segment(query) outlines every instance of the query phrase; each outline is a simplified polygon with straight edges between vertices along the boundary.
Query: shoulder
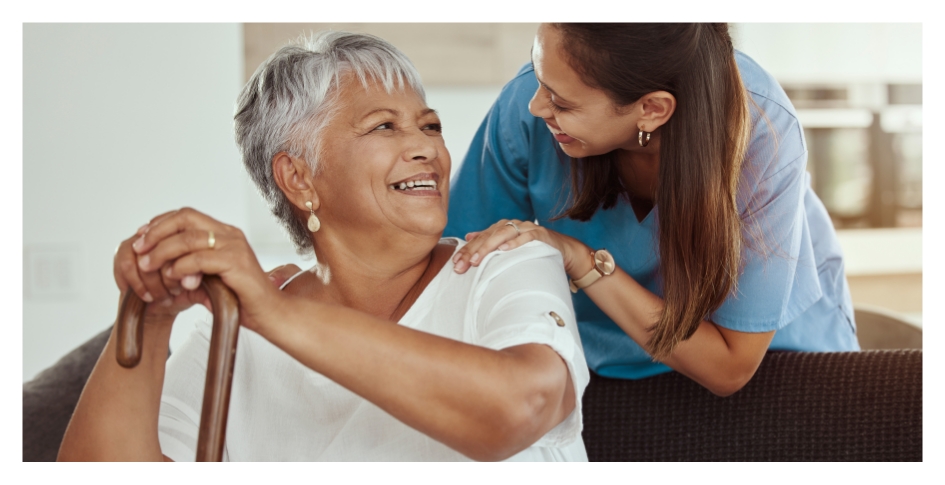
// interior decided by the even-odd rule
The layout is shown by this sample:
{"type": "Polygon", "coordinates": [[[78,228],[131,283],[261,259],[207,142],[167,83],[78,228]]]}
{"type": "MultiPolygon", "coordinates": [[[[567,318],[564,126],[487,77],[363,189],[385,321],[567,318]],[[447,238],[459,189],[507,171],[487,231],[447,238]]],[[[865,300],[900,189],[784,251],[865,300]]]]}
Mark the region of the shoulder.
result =
{"type": "Polygon", "coordinates": [[[516,74],[503,88],[500,97],[505,96],[526,96],[530,99],[534,94],[537,89],[538,84],[532,64],[529,62],[523,65],[516,74]]]}
{"type": "Polygon", "coordinates": [[[477,269],[474,294],[480,294],[488,289],[509,293],[525,291],[555,294],[563,298],[569,299],[568,285],[562,255],[556,248],[539,241],[531,241],[517,248],[507,251],[496,251],[487,255],[477,269]]]}
{"type": "Polygon", "coordinates": [[[498,97],[493,109],[501,113],[506,116],[516,116],[524,120],[530,120],[534,118],[528,111],[528,103],[533,96],[538,87],[538,83],[533,70],[531,63],[527,63],[521,67],[516,75],[504,85],[498,97]]]}
{"type": "Polygon", "coordinates": [[[541,241],[531,241],[519,247],[508,251],[496,251],[488,255],[479,266],[484,273],[491,274],[503,272],[514,266],[527,262],[539,262],[552,268],[559,268],[564,275],[562,255],[557,249],[541,241]]]}
{"type": "Polygon", "coordinates": [[[802,126],[798,120],[796,110],[785,92],[775,78],[748,55],[736,50],[736,60],[743,83],[750,98],[749,109],[751,113],[751,132],[746,165],[750,166],[755,183],[772,177],[783,171],[796,172],[805,169],[807,148],[802,126]]]}
{"type": "Polygon", "coordinates": [[[796,116],[795,110],[787,95],[775,78],[752,58],[743,52],[735,50],[736,62],[744,85],[746,89],[754,99],[775,104],[789,113],[796,116]]]}

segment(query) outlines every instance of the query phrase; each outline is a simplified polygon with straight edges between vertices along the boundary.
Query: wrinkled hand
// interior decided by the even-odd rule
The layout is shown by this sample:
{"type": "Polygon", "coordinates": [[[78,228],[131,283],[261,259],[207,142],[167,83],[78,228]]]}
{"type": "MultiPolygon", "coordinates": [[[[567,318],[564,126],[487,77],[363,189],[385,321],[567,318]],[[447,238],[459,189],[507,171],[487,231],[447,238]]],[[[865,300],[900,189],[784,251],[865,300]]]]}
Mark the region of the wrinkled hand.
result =
{"type": "Polygon", "coordinates": [[[590,249],[578,240],[527,221],[512,220],[502,219],[483,231],[469,233],[465,237],[467,244],[458,250],[453,258],[454,271],[460,274],[465,273],[472,266],[478,266],[486,255],[496,250],[506,251],[514,249],[528,242],[535,240],[541,241],[559,250],[562,254],[566,271],[570,276],[575,255],[589,254],[590,249]],[[513,226],[510,222],[517,226],[518,230],[513,226]]]}
{"type": "Polygon", "coordinates": [[[138,264],[138,255],[132,247],[133,243],[141,237],[148,226],[141,227],[135,235],[121,242],[116,249],[113,261],[113,274],[121,295],[119,301],[123,300],[127,291],[132,291],[147,304],[145,314],[145,321],[172,322],[177,314],[195,304],[201,304],[210,309],[209,296],[199,287],[193,290],[188,290],[181,287],[179,280],[170,279],[163,275],[160,269],[152,271],[143,271],[138,264]]]}
{"type": "Polygon", "coordinates": [[[273,308],[279,308],[280,293],[263,271],[242,231],[235,227],[224,224],[190,207],[159,215],[139,231],[140,235],[130,246],[137,256],[137,267],[139,274],[157,273],[166,285],[179,285],[182,293],[186,291],[199,291],[202,274],[216,274],[235,293],[240,303],[240,324],[257,332],[267,316],[271,316],[273,308]],[[214,244],[210,247],[210,235],[212,231],[214,244]]]}

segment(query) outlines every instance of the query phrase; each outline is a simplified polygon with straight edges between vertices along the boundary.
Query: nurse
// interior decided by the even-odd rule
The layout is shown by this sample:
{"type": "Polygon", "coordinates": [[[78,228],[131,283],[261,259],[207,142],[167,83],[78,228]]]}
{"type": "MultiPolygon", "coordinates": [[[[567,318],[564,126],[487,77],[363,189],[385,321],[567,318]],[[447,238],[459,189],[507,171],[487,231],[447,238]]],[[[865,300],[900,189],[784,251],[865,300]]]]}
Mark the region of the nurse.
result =
{"type": "Polygon", "coordinates": [[[721,397],[738,391],[750,380],[767,350],[842,351],[859,350],[842,254],[829,215],[811,188],[804,135],[791,102],[775,79],[744,53],[734,50],[727,24],[542,24],[532,47],[532,60],[506,85],[480,127],[453,184],[445,234],[470,240],[453,258],[455,272],[464,273],[491,252],[511,250],[531,240],[541,240],[562,252],[589,367],[605,377],[639,379],[675,369],[721,397]]]}

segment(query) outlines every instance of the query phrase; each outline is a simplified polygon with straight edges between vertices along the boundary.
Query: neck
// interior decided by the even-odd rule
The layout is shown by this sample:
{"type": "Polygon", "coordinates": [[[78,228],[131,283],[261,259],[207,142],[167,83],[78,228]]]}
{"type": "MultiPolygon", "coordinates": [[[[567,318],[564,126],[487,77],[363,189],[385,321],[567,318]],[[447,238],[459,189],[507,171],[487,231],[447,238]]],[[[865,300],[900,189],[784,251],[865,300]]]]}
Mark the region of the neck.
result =
{"type": "Polygon", "coordinates": [[[328,231],[318,233],[313,243],[319,264],[327,266],[332,277],[326,285],[312,275],[312,283],[308,285],[312,295],[318,300],[340,304],[385,319],[390,317],[412,287],[417,284],[430,263],[432,252],[438,241],[438,237],[408,235],[395,238],[346,238],[328,231]]]}

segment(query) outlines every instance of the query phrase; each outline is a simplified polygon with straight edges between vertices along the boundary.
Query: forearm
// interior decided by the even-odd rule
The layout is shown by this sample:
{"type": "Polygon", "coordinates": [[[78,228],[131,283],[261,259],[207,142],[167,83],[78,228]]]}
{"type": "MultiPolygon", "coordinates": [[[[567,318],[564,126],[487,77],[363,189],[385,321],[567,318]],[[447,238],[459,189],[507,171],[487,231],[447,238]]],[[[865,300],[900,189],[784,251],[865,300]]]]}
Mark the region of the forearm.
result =
{"type": "Polygon", "coordinates": [[[297,299],[287,306],[279,325],[272,330],[261,329],[263,336],[302,363],[380,407],[402,422],[474,459],[503,459],[529,446],[564,418],[570,410],[561,409],[567,393],[573,396],[566,366],[554,351],[545,346],[531,345],[496,351],[413,330],[343,307],[297,299]]]}
{"type": "MultiPolygon", "coordinates": [[[[734,332],[720,327],[709,321],[703,320],[693,335],[687,340],[680,343],[669,357],[663,363],[690,378],[718,395],[729,395],[741,388],[751,377],[757,368],[773,333],[755,334],[740,334],[738,345],[731,341],[734,332]]],[[[646,349],[650,334],[648,329],[657,322],[663,307],[663,300],[642,286],[626,273],[619,268],[611,275],[603,278],[583,290],[625,332],[637,343],[646,349]]]]}
{"type": "Polygon", "coordinates": [[[116,360],[115,333],[114,329],[86,384],[64,436],[58,456],[59,461],[161,461],[163,457],[158,440],[157,425],[164,374],[164,366],[167,359],[171,325],[150,325],[145,325],[141,362],[136,367],[129,369],[120,366],[116,360]]]}

